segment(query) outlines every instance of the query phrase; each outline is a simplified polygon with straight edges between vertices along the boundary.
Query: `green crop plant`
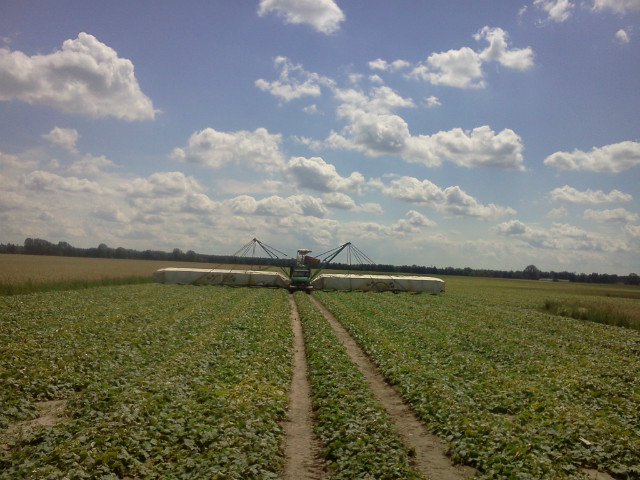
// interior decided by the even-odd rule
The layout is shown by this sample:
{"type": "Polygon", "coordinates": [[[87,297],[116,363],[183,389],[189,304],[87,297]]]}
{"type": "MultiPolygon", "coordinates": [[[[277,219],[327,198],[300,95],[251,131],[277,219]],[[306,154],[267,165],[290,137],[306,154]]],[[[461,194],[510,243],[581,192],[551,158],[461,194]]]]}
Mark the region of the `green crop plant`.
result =
{"type": "Polygon", "coordinates": [[[358,368],[350,359],[345,348],[334,334],[326,319],[311,303],[307,295],[298,291],[295,295],[302,323],[308,360],[313,403],[316,420],[316,431],[323,446],[322,454],[326,462],[330,479],[368,478],[373,479],[417,479],[421,478],[409,465],[409,450],[401,442],[387,413],[375,399],[358,368]]]}
{"type": "Polygon", "coordinates": [[[281,290],[183,287],[154,284],[3,297],[0,303],[1,366],[0,387],[0,435],[5,453],[0,456],[0,478],[276,478],[281,468],[282,420],[286,412],[288,387],[291,376],[291,336],[287,295],[281,290]],[[38,401],[66,398],[68,403],[63,417],[55,425],[41,426],[21,434],[15,423],[36,417],[38,401]]]}
{"type": "Polygon", "coordinates": [[[540,299],[497,292],[498,298],[476,291],[448,288],[446,295],[432,296],[400,294],[317,292],[317,296],[343,324],[378,365],[389,380],[399,388],[406,400],[427,426],[449,442],[451,456],[456,460],[478,468],[480,478],[584,478],[581,468],[601,469],[619,478],[640,478],[640,334],[631,330],[552,316],[538,311],[540,299]]]}

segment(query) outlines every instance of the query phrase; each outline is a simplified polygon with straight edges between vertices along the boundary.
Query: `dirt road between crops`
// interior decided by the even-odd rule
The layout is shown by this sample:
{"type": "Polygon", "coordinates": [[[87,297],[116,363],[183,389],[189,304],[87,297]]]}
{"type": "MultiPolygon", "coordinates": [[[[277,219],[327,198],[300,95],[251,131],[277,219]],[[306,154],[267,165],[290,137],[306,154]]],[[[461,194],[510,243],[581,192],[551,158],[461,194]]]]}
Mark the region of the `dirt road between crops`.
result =
{"type": "Polygon", "coordinates": [[[415,449],[415,455],[412,459],[412,466],[423,474],[426,478],[436,480],[464,480],[474,478],[475,470],[469,467],[454,466],[445,453],[446,449],[443,441],[438,437],[430,433],[423,424],[409,408],[395,388],[387,383],[377,367],[356,343],[354,339],[329,311],[317,299],[310,297],[314,304],[322,313],[330,324],[336,335],[345,346],[348,354],[353,362],[358,366],[377,399],[384,407],[392,419],[403,442],[410,448],[415,449]]]}
{"type": "Polygon", "coordinates": [[[293,296],[289,295],[289,300],[291,307],[291,324],[294,336],[294,350],[292,383],[289,393],[289,407],[286,421],[283,426],[285,435],[285,457],[284,480],[319,480],[323,478],[323,464],[319,457],[320,444],[314,434],[311,397],[305,348],[301,323],[293,296]]]}

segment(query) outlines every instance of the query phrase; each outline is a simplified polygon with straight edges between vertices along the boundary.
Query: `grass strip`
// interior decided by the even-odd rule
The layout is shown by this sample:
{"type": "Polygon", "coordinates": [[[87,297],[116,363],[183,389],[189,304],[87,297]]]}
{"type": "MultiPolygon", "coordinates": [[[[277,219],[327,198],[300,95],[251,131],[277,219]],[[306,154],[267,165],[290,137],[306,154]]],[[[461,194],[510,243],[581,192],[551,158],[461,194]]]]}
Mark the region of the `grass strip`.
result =
{"type": "Polygon", "coordinates": [[[0,478],[277,478],[283,463],[280,448],[283,436],[280,424],[286,413],[287,391],[291,375],[291,339],[286,292],[280,290],[182,287],[155,284],[7,297],[0,304],[0,322],[3,339],[0,357],[4,371],[0,378],[1,410],[5,423],[35,416],[34,404],[42,399],[70,399],[64,420],[53,426],[39,427],[23,436],[18,435],[8,440],[9,454],[0,457],[0,478]]]}
{"type": "Polygon", "coordinates": [[[369,479],[416,479],[421,478],[409,465],[410,452],[399,439],[385,410],[374,398],[361,373],[349,358],[344,347],[337,338],[325,318],[315,308],[305,294],[299,292],[294,295],[302,322],[309,367],[309,371],[316,422],[316,431],[323,445],[322,453],[327,465],[329,478],[336,479],[364,478],[369,479]]]}
{"type": "Polygon", "coordinates": [[[318,292],[318,297],[341,322],[379,366],[387,378],[400,389],[404,397],[427,426],[449,442],[452,458],[480,470],[480,478],[584,478],[580,468],[585,467],[606,471],[618,478],[640,478],[640,382],[640,335],[633,331],[567,319],[560,322],[557,318],[537,311],[483,298],[475,293],[469,295],[463,292],[438,296],[374,294],[370,293],[318,292]]]}
{"type": "Polygon", "coordinates": [[[604,324],[634,329],[640,331],[640,317],[634,318],[614,304],[594,301],[575,301],[571,302],[549,299],[545,299],[543,306],[543,310],[548,313],[559,316],[567,317],[579,320],[584,320],[604,324]]]}

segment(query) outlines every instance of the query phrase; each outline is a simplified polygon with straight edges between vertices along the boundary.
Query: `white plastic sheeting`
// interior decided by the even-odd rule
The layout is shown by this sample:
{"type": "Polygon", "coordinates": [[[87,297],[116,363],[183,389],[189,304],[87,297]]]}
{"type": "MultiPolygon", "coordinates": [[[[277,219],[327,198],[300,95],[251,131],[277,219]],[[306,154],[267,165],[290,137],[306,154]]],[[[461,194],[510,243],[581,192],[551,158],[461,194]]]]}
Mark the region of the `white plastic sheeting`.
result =
{"type": "Polygon", "coordinates": [[[156,271],[153,275],[154,281],[158,283],[175,284],[214,285],[247,286],[277,287],[286,288],[289,284],[289,280],[283,275],[277,272],[265,271],[243,270],[213,269],[183,268],[165,268],[156,271]]]}
{"type": "MultiPolygon", "coordinates": [[[[158,283],[173,284],[248,286],[274,287],[287,288],[290,283],[289,279],[279,272],[267,271],[223,269],[175,268],[163,268],[153,273],[153,280],[158,283]]],[[[313,289],[322,290],[342,290],[411,292],[436,294],[445,291],[445,282],[437,278],[421,276],[402,276],[359,274],[321,274],[312,281],[313,289]]]]}
{"type": "Polygon", "coordinates": [[[324,290],[349,290],[372,291],[399,291],[414,292],[436,294],[444,291],[445,283],[443,280],[437,278],[420,276],[400,276],[380,275],[358,274],[321,274],[312,281],[313,289],[324,290]]]}

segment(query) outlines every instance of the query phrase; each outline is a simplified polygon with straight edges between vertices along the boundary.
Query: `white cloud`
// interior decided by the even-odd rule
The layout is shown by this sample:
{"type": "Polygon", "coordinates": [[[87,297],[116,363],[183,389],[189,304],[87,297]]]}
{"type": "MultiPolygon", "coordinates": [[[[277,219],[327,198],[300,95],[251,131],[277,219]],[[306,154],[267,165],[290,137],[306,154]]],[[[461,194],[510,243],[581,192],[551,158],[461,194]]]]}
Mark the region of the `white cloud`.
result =
{"type": "Polygon", "coordinates": [[[485,25],[474,37],[477,41],[484,39],[489,42],[489,46],[479,54],[480,58],[484,61],[496,61],[506,67],[518,70],[528,70],[533,64],[533,52],[530,47],[519,49],[509,49],[507,41],[508,35],[502,28],[490,28],[485,25]]]}
{"type": "Polygon", "coordinates": [[[322,192],[336,192],[353,191],[358,192],[364,181],[363,175],[358,172],[352,172],[347,178],[343,177],[338,174],[334,165],[326,163],[322,158],[318,157],[304,158],[306,157],[292,157],[289,161],[284,171],[285,175],[292,177],[295,181],[298,187],[311,189],[322,192]]]}
{"type": "Polygon", "coordinates": [[[554,208],[549,211],[546,216],[548,218],[555,219],[559,219],[564,218],[568,216],[568,212],[566,208],[564,207],[560,207],[558,208],[554,208]]]}
{"type": "Polygon", "coordinates": [[[407,61],[399,59],[392,62],[388,62],[379,58],[375,60],[368,63],[370,69],[377,70],[389,71],[393,72],[399,70],[410,67],[411,63],[407,61]]]}
{"type": "Polygon", "coordinates": [[[135,77],[133,64],[129,59],[119,58],[116,51],[97,40],[94,36],[81,32],[77,39],[67,40],[63,43],[62,49],[51,54],[28,56],[21,52],[0,47],[0,100],[18,100],[37,105],[46,105],[68,113],[82,114],[97,117],[111,116],[131,121],[136,120],[154,119],[156,113],[150,99],[142,93],[135,77]]]}
{"type": "Polygon", "coordinates": [[[359,150],[371,156],[387,154],[397,154],[409,162],[422,163],[428,166],[439,166],[444,160],[468,167],[478,166],[503,169],[524,170],[521,139],[512,129],[505,129],[496,134],[489,126],[481,126],[469,131],[456,128],[446,132],[439,132],[433,135],[412,136],[404,119],[391,112],[397,108],[414,106],[413,100],[402,97],[387,86],[372,89],[369,95],[353,89],[336,91],[336,98],[343,103],[337,109],[338,118],[344,118],[348,122],[341,132],[332,132],[325,141],[326,147],[359,150]]]}
{"type": "Polygon", "coordinates": [[[364,212],[379,215],[383,213],[383,210],[381,205],[377,203],[364,203],[359,205],[347,194],[340,192],[330,192],[323,194],[322,199],[324,206],[343,210],[347,210],[357,212],[364,212]]]}
{"type": "Polygon", "coordinates": [[[112,161],[103,156],[99,156],[95,157],[87,154],[81,159],[72,163],[68,168],[69,172],[75,175],[81,175],[94,176],[100,173],[105,169],[117,166],[112,161]]]}
{"type": "Polygon", "coordinates": [[[568,0],[535,0],[533,4],[538,8],[546,12],[548,16],[548,20],[560,23],[566,21],[571,15],[571,10],[575,7],[574,3],[568,0]]]}
{"type": "Polygon", "coordinates": [[[118,187],[132,197],[143,197],[147,198],[154,197],[181,197],[188,194],[201,191],[202,189],[195,178],[188,176],[181,172],[176,171],[172,172],[157,172],[146,178],[136,178],[118,187]]]}
{"type": "Polygon", "coordinates": [[[442,212],[460,216],[467,216],[485,220],[498,218],[516,214],[515,210],[509,207],[502,207],[494,204],[482,205],[474,198],[466,193],[458,186],[452,186],[442,189],[428,180],[421,181],[413,177],[402,176],[391,181],[389,185],[381,185],[381,190],[384,195],[408,202],[432,207],[442,212]]]}
{"type": "Polygon", "coordinates": [[[21,181],[21,185],[28,190],[40,191],[48,191],[52,192],[61,191],[72,193],[83,193],[102,194],[102,189],[98,183],[86,179],[82,179],[75,177],[63,177],[53,173],[40,170],[36,170],[22,177],[21,181]]]}
{"type": "Polygon", "coordinates": [[[580,191],[565,184],[563,187],[559,187],[551,191],[551,196],[552,200],[570,203],[587,204],[594,204],[616,202],[627,202],[633,199],[632,195],[621,192],[617,190],[613,190],[607,194],[601,190],[594,191],[590,189],[584,191],[580,191]]]}
{"type": "Polygon", "coordinates": [[[640,239],[640,225],[631,225],[629,224],[625,226],[625,230],[631,237],[640,239]]]}
{"type": "Polygon", "coordinates": [[[638,215],[634,213],[630,212],[623,208],[618,208],[614,209],[608,209],[600,210],[586,209],[583,215],[584,218],[599,222],[614,223],[630,223],[638,220],[638,215]]]}
{"type": "Polygon", "coordinates": [[[466,89],[467,88],[483,88],[485,85],[483,80],[482,61],[479,55],[469,47],[463,47],[458,50],[450,50],[446,52],[436,53],[431,54],[427,59],[425,63],[419,64],[411,71],[410,76],[424,80],[436,85],[442,85],[466,89]]]}
{"type": "Polygon", "coordinates": [[[263,79],[259,79],[255,81],[255,85],[263,91],[267,92],[285,102],[287,102],[307,96],[318,97],[321,93],[321,85],[331,86],[333,82],[327,78],[311,72],[304,70],[301,65],[292,63],[285,57],[279,56],[274,61],[274,66],[280,69],[279,80],[269,82],[263,79]]]}
{"type": "Polygon", "coordinates": [[[406,213],[405,218],[397,221],[391,228],[394,232],[405,234],[412,234],[419,233],[424,228],[436,227],[436,223],[432,221],[422,214],[414,210],[411,210],[406,213]]]}
{"type": "Polygon", "coordinates": [[[623,241],[603,235],[598,235],[568,224],[555,223],[548,229],[527,225],[517,220],[512,220],[495,226],[495,231],[504,236],[518,239],[533,247],[547,250],[605,252],[624,251],[628,250],[628,246],[623,241]]]}
{"type": "Polygon", "coordinates": [[[283,156],[279,149],[279,145],[281,141],[281,134],[269,134],[265,128],[259,128],[254,131],[220,132],[212,128],[207,128],[191,135],[185,148],[175,148],[171,155],[174,159],[203,165],[213,168],[221,168],[231,164],[240,165],[257,170],[270,171],[279,169],[283,164],[283,156]]]}
{"type": "Polygon", "coordinates": [[[626,44],[630,42],[630,39],[628,33],[623,29],[621,29],[616,32],[615,37],[615,41],[620,44],[626,44]]]}
{"type": "MultiPolygon", "coordinates": [[[[435,85],[442,85],[465,89],[485,87],[484,74],[482,70],[482,62],[495,61],[508,68],[520,70],[526,70],[533,66],[533,50],[529,47],[518,49],[512,49],[507,45],[508,33],[500,28],[492,28],[485,26],[473,36],[476,41],[486,40],[490,45],[479,53],[466,46],[459,49],[452,49],[445,52],[433,53],[425,61],[414,66],[408,76],[414,78],[425,80],[435,85]]],[[[386,62],[377,59],[376,66],[385,66],[386,62]]]]}
{"type": "Polygon", "coordinates": [[[250,196],[246,195],[242,195],[226,202],[230,207],[233,213],[238,214],[248,214],[279,217],[306,216],[318,217],[321,218],[326,216],[328,212],[321,199],[308,195],[293,195],[286,198],[276,195],[257,200],[250,196]]]}
{"type": "Polygon", "coordinates": [[[624,14],[630,11],[640,11],[640,0],[594,0],[593,9],[597,11],[600,10],[610,10],[616,13],[620,14],[624,14]]]}
{"type": "Polygon", "coordinates": [[[515,170],[524,170],[522,151],[523,147],[520,137],[511,129],[505,129],[497,134],[487,125],[474,128],[471,132],[456,128],[446,132],[442,131],[432,135],[421,135],[405,139],[405,149],[403,153],[404,158],[412,162],[423,163],[429,166],[436,166],[447,160],[465,167],[486,167],[515,170]]]}
{"type": "Polygon", "coordinates": [[[425,101],[427,108],[433,108],[442,105],[438,98],[434,96],[430,96],[426,98],[425,97],[425,101]]]}
{"type": "Polygon", "coordinates": [[[50,141],[50,142],[74,153],[77,152],[76,147],[76,143],[79,137],[79,133],[74,129],[60,128],[56,126],[47,134],[42,135],[42,137],[50,141]]]}
{"type": "Polygon", "coordinates": [[[357,206],[354,200],[349,196],[343,193],[339,192],[330,192],[324,194],[322,198],[324,205],[328,207],[337,208],[343,210],[355,210],[357,206]]]}
{"type": "Polygon", "coordinates": [[[615,144],[613,144],[598,148],[593,147],[591,151],[587,152],[576,149],[572,152],[557,152],[549,156],[544,160],[544,164],[555,167],[560,170],[588,170],[598,172],[618,173],[640,164],[640,142],[625,141],[615,144]]]}
{"type": "Polygon", "coordinates": [[[258,15],[262,16],[268,13],[273,12],[284,18],[285,22],[295,24],[306,23],[313,27],[316,31],[327,34],[331,34],[340,28],[340,23],[345,20],[345,15],[333,0],[261,0],[259,6],[258,15]]]}

